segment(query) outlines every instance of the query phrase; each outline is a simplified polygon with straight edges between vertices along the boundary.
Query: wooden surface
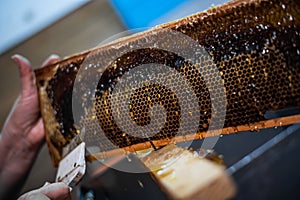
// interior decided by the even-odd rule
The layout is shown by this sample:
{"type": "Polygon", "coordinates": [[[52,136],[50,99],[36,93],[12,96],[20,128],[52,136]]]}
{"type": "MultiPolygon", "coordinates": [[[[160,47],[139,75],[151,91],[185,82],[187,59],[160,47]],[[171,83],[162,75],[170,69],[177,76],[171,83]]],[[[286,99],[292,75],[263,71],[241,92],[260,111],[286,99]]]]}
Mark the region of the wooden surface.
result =
{"type": "MultiPolygon", "coordinates": [[[[119,19],[106,0],[95,0],[82,7],[29,39],[1,55],[0,56],[0,89],[1,95],[0,106],[1,110],[0,115],[0,125],[1,129],[6,118],[19,92],[20,84],[16,65],[11,61],[10,57],[16,53],[26,56],[32,63],[35,68],[39,67],[44,60],[52,53],[55,53],[63,57],[94,47],[102,41],[113,35],[121,32],[125,29],[119,19]]],[[[47,148],[43,147],[42,152],[41,152],[25,186],[24,191],[39,187],[44,184],[45,181],[53,181],[54,177],[55,171],[51,163],[47,148]]]]}
{"type": "Polygon", "coordinates": [[[139,143],[126,147],[112,150],[104,152],[99,152],[91,155],[87,155],[86,158],[89,162],[111,156],[122,155],[126,154],[129,152],[134,152],[152,148],[154,144],[154,146],[158,148],[174,143],[185,142],[196,140],[200,140],[209,137],[215,136],[226,135],[244,131],[257,131],[263,129],[275,127],[288,126],[286,125],[296,124],[300,123],[300,114],[296,115],[288,116],[267,120],[263,120],[259,122],[233,127],[228,127],[224,128],[220,131],[221,130],[212,130],[211,133],[207,132],[198,133],[194,134],[190,134],[183,136],[176,136],[172,138],[168,138],[159,140],[154,140],[150,142],[139,143]]]}

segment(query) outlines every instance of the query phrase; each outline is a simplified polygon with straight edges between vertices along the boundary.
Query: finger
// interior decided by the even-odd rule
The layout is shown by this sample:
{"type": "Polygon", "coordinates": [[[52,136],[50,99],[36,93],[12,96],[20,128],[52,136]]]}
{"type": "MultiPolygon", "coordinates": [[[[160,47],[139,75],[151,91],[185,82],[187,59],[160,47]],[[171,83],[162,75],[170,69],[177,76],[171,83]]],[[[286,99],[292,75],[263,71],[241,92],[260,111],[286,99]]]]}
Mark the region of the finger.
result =
{"type": "Polygon", "coordinates": [[[40,193],[31,192],[27,193],[18,198],[18,200],[51,200],[50,198],[45,195],[41,193],[40,193]]]}
{"type": "Polygon", "coordinates": [[[43,194],[45,195],[51,199],[60,200],[67,200],[71,199],[71,196],[69,188],[60,188],[56,190],[49,191],[43,194]]]}
{"type": "Polygon", "coordinates": [[[70,190],[68,186],[66,184],[62,183],[54,183],[50,184],[41,188],[40,191],[40,192],[44,194],[51,199],[59,199],[63,200],[67,199],[71,199],[70,196],[70,190]]]}
{"type": "Polygon", "coordinates": [[[34,82],[34,76],[32,68],[30,62],[24,57],[20,55],[16,54],[11,57],[14,62],[18,65],[19,69],[20,77],[21,81],[22,95],[26,96],[25,97],[30,95],[31,94],[36,90],[34,82]]]}
{"type": "Polygon", "coordinates": [[[52,183],[50,183],[47,181],[46,181],[43,186],[43,187],[48,185],[50,184],[52,183]]]}
{"type": "Polygon", "coordinates": [[[55,63],[59,61],[60,59],[60,57],[58,55],[54,54],[51,55],[43,62],[42,67],[55,63]]]}
{"type": "Polygon", "coordinates": [[[61,182],[59,183],[49,183],[45,182],[47,183],[42,187],[38,189],[34,190],[31,191],[24,194],[20,197],[19,196],[18,200],[40,200],[40,199],[44,200],[48,199],[63,200],[71,200],[70,190],[68,186],[65,184],[61,182]]]}

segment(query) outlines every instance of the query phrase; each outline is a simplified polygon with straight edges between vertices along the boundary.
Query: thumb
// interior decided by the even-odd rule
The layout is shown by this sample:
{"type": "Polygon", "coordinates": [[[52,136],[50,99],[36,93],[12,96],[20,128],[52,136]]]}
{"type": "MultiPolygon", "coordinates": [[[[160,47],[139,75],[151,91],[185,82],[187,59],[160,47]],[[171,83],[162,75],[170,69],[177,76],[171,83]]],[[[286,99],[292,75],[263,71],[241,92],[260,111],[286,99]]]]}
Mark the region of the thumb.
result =
{"type": "Polygon", "coordinates": [[[29,61],[24,57],[20,55],[16,54],[11,57],[14,62],[18,65],[20,75],[22,92],[21,92],[23,97],[27,97],[31,95],[32,93],[36,92],[35,83],[34,84],[35,79],[34,75],[33,70],[29,61]]]}
{"type": "Polygon", "coordinates": [[[52,200],[45,195],[41,193],[29,193],[26,195],[22,196],[19,198],[17,199],[20,200],[52,200]]]}
{"type": "Polygon", "coordinates": [[[45,184],[44,186],[40,188],[29,192],[21,196],[18,200],[24,200],[31,199],[34,197],[43,199],[60,200],[71,200],[70,192],[70,188],[65,184],[61,182],[59,183],[45,184]]]}
{"type": "Polygon", "coordinates": [[[64,183],[60,182],[58,183],[54,183],[46,185],[40,189],[41,194],[42,193],[51,199],[60,200],[64,200],[71,199],[70,194],[70,190],[69,186],[64,183]]]}

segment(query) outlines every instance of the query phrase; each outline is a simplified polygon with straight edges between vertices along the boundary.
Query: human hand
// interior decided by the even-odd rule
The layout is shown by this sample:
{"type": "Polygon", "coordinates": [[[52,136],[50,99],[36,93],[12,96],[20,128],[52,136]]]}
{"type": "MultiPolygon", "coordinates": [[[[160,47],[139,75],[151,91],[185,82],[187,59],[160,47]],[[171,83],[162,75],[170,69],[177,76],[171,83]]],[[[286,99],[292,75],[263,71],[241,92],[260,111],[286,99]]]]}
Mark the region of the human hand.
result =
{"type": "Polygon", "coordinates": [[[62,183],[53,183],[51,184],[47,183],[42,187],[38,189],[34,190],[24,194],[20,197],[19,196],[18,200],[61,200],[67,200],[71,199],[69,187],[65,184],[61,182],[62,183]]]}
{"type": "MultiPolygon", "coordinates": [[[[31,168],[39,150],[43,143],[45,135],[43,124],[39,111],[39,105],[37,89],[35,83],[35,78],[33,70],[29,61],[25,58],[19,55],[14,55],[12,58],[17,64],[19,68],[21,83],[21,93],[4,125],[0,141],[0,155],[1,159],[0,166],[0,199],[1,197],[1,193],[6,193],[10,190],[19,190],[23,184],[31,168]]],[[[52,55],[41,65],[43,66],[50,64],[59,60],[58,56],[52,55]]]]}
{"type": "MultiPolygon", "coordinates": [[[[44,139],[44,132],[43,123],[41,118],[39,114],[39,105],[37,89],[35,83],[35,77],[30,62],[25,58],[19,55],[14,55],[12,58],[17,64],[19,68],[21,83],[21,94],[17,100],[16,104],[14,107],[5,124],[2,132],[3,136],[2,135],[3,140],[7,140],[8,144],[7,145],[11,143],[11,142],[16,143],[16,142],[23,146],[28,148],[28,150],[35,150],[39,148],[42,143],[44,139]]],[[[52,55],[44,62],[42,66],[50,64],[59,60],[58,56],[52,55]]]]}

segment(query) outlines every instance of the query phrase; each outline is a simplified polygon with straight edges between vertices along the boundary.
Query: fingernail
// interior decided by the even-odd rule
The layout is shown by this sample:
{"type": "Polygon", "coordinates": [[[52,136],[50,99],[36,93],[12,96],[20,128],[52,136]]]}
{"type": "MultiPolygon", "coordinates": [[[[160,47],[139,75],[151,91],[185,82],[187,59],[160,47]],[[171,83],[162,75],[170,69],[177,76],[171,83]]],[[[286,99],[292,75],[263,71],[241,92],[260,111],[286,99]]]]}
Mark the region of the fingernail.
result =
{"type": "Polygon", "coordinates": [[[46,181],[44,185],[42,186],[46,186],[50,184],[50,183],[46,181]]]}
{"type": "Polygon", "coordinates": [[[60,58],[57,54],[54,54],[50,55],[48,59],[60,59],[60,58]]]}
{"type": "Polygon", "coordinates": [[[11,59],[17,64],[19,64],[20,55],[16,54],[15,53],[12,57],[11,55],[11,59]]]}
{"type": "Polygon", "coordinates": [[[61,59],[60,58],[58,55],[54,54],[50,55],[42,64],[42,68],[43,67],[47,65],[55,63],[53,62],[57,62],[61,59]]]}
{"type": "Polygon", "coordinates": [[[30,64],[29,60],[28,60],[24,57],[18,54],[13,54],[15,55],[11,56],[11,59],[14,61],[20,66],[21,62],[19,61],[26,62],[29,66],[30,64]]]}
{"type": "Polygon", "coordinates": [[[72,190],[72,186],[71,188],[70,186],[63,182],[55,182],[57,183],[53,183],[55,184],[59,187],[67,187],[71,193],[72,190]]]}

